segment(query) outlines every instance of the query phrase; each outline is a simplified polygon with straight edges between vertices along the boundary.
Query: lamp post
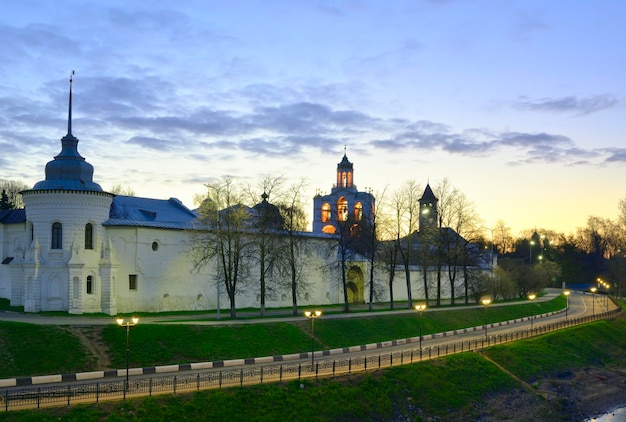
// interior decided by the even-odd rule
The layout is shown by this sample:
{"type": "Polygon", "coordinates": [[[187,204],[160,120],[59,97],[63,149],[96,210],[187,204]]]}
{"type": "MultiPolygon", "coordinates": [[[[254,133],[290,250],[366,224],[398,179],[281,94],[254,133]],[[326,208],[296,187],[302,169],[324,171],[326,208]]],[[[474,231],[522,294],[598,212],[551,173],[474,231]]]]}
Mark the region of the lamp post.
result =
{"type": "Polygon", "coordinates": [[[311,361],[312,367],[314,364],[314,343],[315,339],[314,326],[314,321],[322,315],[322,313],[319,309],[314,311],[305,311],[305,314],[304,312],[305,317],[311,320],[311,361]]]}
{"type": "MultiPolygon", "coordinates": [[[[536,295],[534,294],[529,294],[528,297],[529,301],[530,300],[532,304],[536,298],[536,295]]],[[[531,332],[533,329],[534,313],[534,309],[531,313],[531,332]]]]}
{"type": "Polygon", "coordinates": [[[425,304],[417,304],[419,305],[415,305],[415,309],[419,312],[419,341],[420,357],[420,361],[422,357],[422,312],[426,309],[427,305],[425,304]]]}
{"type": "Polygon", "coordinates": [[[597,287],[593,286],[595,287],[591,287],[590,290],[592,294],[592,315],[595,315],[595,292],[597,291],[597,287]]]}
{"type": "Polygon", "coordinates": [[[485,334],[485,338],[487,338],[487,331],[488,327],[487,322],[487,312],[488,306],[491,302],[491,299],[489,298],[485,298],[481,301],[484,306],[485,312],[485,321],[484,326],[485,334]]]}
{"type": "Polygon", "coordinates": [[[569,300],[569,296],[571,293],[571,291],[569,290],[564,290],[564,292],[563,292],[566,297],[566,311],[565,318],[567,321],[568,316],[569,300]]]}
{"type": "Polygon", "coordinates": [[[139,321],[139,317],[133,317],[129,319],[120,317],[115,320],[119,326],[126,328],[126,377],[123,394],[125,400],[126,394],[129,388],[129,337],[130,327],[137,325],[139,321]]]}
{"type": "Polygon", "coordinates": [[[608,311],[608,299],[610,291],[610,284],[599,278],[598,277],[598,281],[601,286],[605,289],[604,302],[605,311],[608,311]]]}

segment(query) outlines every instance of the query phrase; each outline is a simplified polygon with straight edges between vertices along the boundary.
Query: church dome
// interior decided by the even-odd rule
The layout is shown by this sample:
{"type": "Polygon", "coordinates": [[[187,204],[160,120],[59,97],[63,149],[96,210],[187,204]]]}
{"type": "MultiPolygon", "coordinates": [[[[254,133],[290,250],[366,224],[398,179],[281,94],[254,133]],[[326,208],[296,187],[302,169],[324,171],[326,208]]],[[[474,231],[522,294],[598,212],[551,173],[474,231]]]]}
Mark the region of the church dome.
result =
{"type": "Polygon", "coordinates": [[[258,220],[258,225],[259,225],[265,228],[274,229],[282,229],[284,224],[284,219],[276,206],[268,202],[269,195],[264,192],[262,196],[262,202],[258,203],[251,208],[256,212],[258,220]]]}
{"type": "Polygon", "coordinates": [[[93,175],[94,169],[92,165],[86,162],[84,158],[77,151],[78,138],[72,135],[71,131],[72,117],[72,79],[70,79],[69,105],[68,120],[68,134],[61,139],[62,149],[60,153],[54,157],[54,160],[47,163],[45,170],[45,180],[39,182],[34,185],[33,189],[38,190],[55,190],[60,189],[71,190],[102,191],[101,186],[93,181],[93,175]]]}

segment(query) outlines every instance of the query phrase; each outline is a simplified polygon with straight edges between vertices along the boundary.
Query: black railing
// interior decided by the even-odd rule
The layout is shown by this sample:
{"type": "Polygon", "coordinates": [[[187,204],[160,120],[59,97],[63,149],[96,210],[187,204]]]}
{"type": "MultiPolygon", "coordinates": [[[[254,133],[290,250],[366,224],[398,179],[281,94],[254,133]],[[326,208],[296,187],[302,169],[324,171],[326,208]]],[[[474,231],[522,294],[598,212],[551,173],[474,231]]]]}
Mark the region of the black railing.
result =
{"type": "Polygon", "coordinates": [[[125,391],[125,380],[106,381],[58,386],[22,388],[24,389],[7,388],[0,393],[0,408],[5,411],[59,405],[121,399],[130,396],[148,396],[167,393],[189,392],[195,390],[212,389],[323,376],[328,376],[373,370],[417,362],[421,360],[432,359],[447,355],[479,350],[492,346],[533,337],[599,319],[608,318],[621,311],[622,308],[590,316],[568,319],[545,325],[535,326],[532,330],[526,329],[500,334],[460,341],[455,341],[433,346],[380,353],[373,353],[356,357],[330,360],[322,358],[313,363],[293,363],[215,370],[190,374],[162,375],[143,378],[131,378],[125,391]]]}

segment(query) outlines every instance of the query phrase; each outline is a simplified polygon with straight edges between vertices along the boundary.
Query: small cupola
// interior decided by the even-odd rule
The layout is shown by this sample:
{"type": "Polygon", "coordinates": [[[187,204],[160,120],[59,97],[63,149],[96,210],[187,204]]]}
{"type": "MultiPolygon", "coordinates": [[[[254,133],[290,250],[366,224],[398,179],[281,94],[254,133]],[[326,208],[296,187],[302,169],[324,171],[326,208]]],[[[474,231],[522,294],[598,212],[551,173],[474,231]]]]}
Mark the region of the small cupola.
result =
{"type": "Polygon", "coordinates": [[[341,162],[337,166],[337,188],[353,188],[353,165],[348,159],[346,153],[346,149],[344,146],[344,155],[341,162]]]}

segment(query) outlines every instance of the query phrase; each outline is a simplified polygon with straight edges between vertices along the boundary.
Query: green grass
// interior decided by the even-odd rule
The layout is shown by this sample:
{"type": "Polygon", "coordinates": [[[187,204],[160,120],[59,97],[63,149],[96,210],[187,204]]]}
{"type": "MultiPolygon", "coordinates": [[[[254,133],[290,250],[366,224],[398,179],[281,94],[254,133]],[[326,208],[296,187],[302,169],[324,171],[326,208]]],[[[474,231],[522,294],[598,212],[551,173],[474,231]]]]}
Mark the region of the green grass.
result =
{"type": "MultiPolygon", "coordinates": [[[[221,326],[170,324],[139,324],[130,330],[130,366],[140,367],[267,356],[296,353],[310,350],[310,322],[303,317],[301,322],[290,323],[286,322],[221,326]]],[[[0,378],[90,371],[95,369],[93,360],[78,339],[62,327],[17,323],[0,322],[0,345],[5,342],[5,346],[0,348],[0,355],[7,364],[0,365],[0,378]]],[[[316,349],[331,349],[419,336],[419,318],[416,313],[396,315],[376,315],[342,319],[318,319],[315,325],[316,349]]],[[[427,310],[422,316],[423,334],[439,332],[481,325],[485,322],[485,310],[481,309],[464,308],[449,308],[444,311],[427,310]]],[[[565,306],[565,298],[559,297],[550,301],[489,308],[486,314],[489,322],[508,320],[561,309],[565,306]]],[[[109,349],[112,369],[125,367],[126,331],[113,323],[101,328],[103,338],[109,349]]]]}
{"type": "Polygon", "coordinates": [[[493,391],[514,388],[514,382],[493,365],[476,354],[465,354],[415,365],[410,365],[354,376],[297,381],[209,391],[185,395],[168,395],[88,406],[83,405],[38,411],[0,413],[0,420],[13,421],[49,421],[61,419],[65,421],[95,421],[108,420],[168,421],[177,420],[203,421],[207,420],[218,421],[242,420],[249,421],[333,421],[389,420],[399,412],[406,414],[412,411],[402,403],[407,403],[412,407],[418,407],[428,414],[441,414],[442,409],[465,409],[471,412],[472,403],[480,400],[483,395],[493,391]],[[481,374],[482,381],[477,385],[471,385],[476,374],[481,374]],[[458,390],[458,395],[449,393],[458,390]]]}
{"type": "Polygon", "coordinates": [[[0,377],[4,378],[8,377],[37,375],[55,373],[70,373],[93,367],[94,359],[80,343],[75,336],[63,328],[12,322],[1,322],[0,327],[0,377]]]}
{"type": "MultiPolygon", "coordinates": [[[[27,411],[0,413],[0,421],[164,421],[177,420],[200,421],[230,421],[235,420],[264,421],[304,420],[308,422],[325,421],[396,420],[446,420],[454,413],[456,420],[476,420],[486,398],[494,394],[520,388],[514,380],[476,352],[463,354],[357,375],[197,392],[193,394],[159,396],[124,401],[27,411]]],[[[484,351],[490,358],[528,382],[563,369],[593,365],[624,367],[626,346],[626,321],[623,317],[615,320],[599,321],[535,338],[490,348],[484,351]]],[[[136,326],[131,334],[132,354],[143,345],[157,350],[146,352],[146,359],[150,356],[171,359],[203,353],[209,354],[221,349],[254,350],[271,346],[277,350],[303,343],[305,351],[310,345],[306,331],[310,326],[307,320],[297,324],[262,324],[227,327],[169,326],[136,326]],[[183,342],[174,352],[166,352],[168,342],[183,342]],[[246,340],[256,344],[242,348],[246,340]],[[165,339],[155,340],[151,335],[161,336],[165,339]],[[213,343],[225,343],[216,349],[213,343]]],[[[345,325],[334,325],[335,330],[343,329],[355,331],[351,337],[362,343],[366,337],[358,337],[356,332],[375,331],[364,335],[375,337],[410,331],[414,334],[417,317],[408,315],[372,319],[371,324],[363,324],[362,319],[324,320],[327,327],[339,321],[345,325]]],[[[484,314],[480,308],[475,316],[460,315],[443,317],[447,312],[424,313],[424,326],[445,326],[453,321],[476,318],[481,322],[484,314]]],[[[123,354],[125,334],[119,327],[109,326],[111,341],[123,345],[115,354],[123,354]]],[[[488,310],[496,318],[510,319],[512,310],[493,308],[488,310]]],[[[324,336],[324,342],[340,341],[335,334],[324,334],[320,319],[316,326],[324,336]]],[[[20,327],[24,336],[31,336],[31,328],[20,327]]],[[[44,327],[54,333],[62,328],[44,327]]],[[[42,355],[27,351],[30,357],[42,355]]]]}
{"type": "Polygon", "coordinates": [[[494,360],[501,363],[520,378],[531,382],[549,372],[563,370],[572,366],[596,365],[600,366],[623,365],[626,360],[626,320],[622,318],[612,321],[603,320],[581,326],[566,329],[522,342],[513,343],[506,346],[498,346],[487,349],[485,353],[494,360]],[[568,351],[565,355],[564,350],[568,351]]]}

